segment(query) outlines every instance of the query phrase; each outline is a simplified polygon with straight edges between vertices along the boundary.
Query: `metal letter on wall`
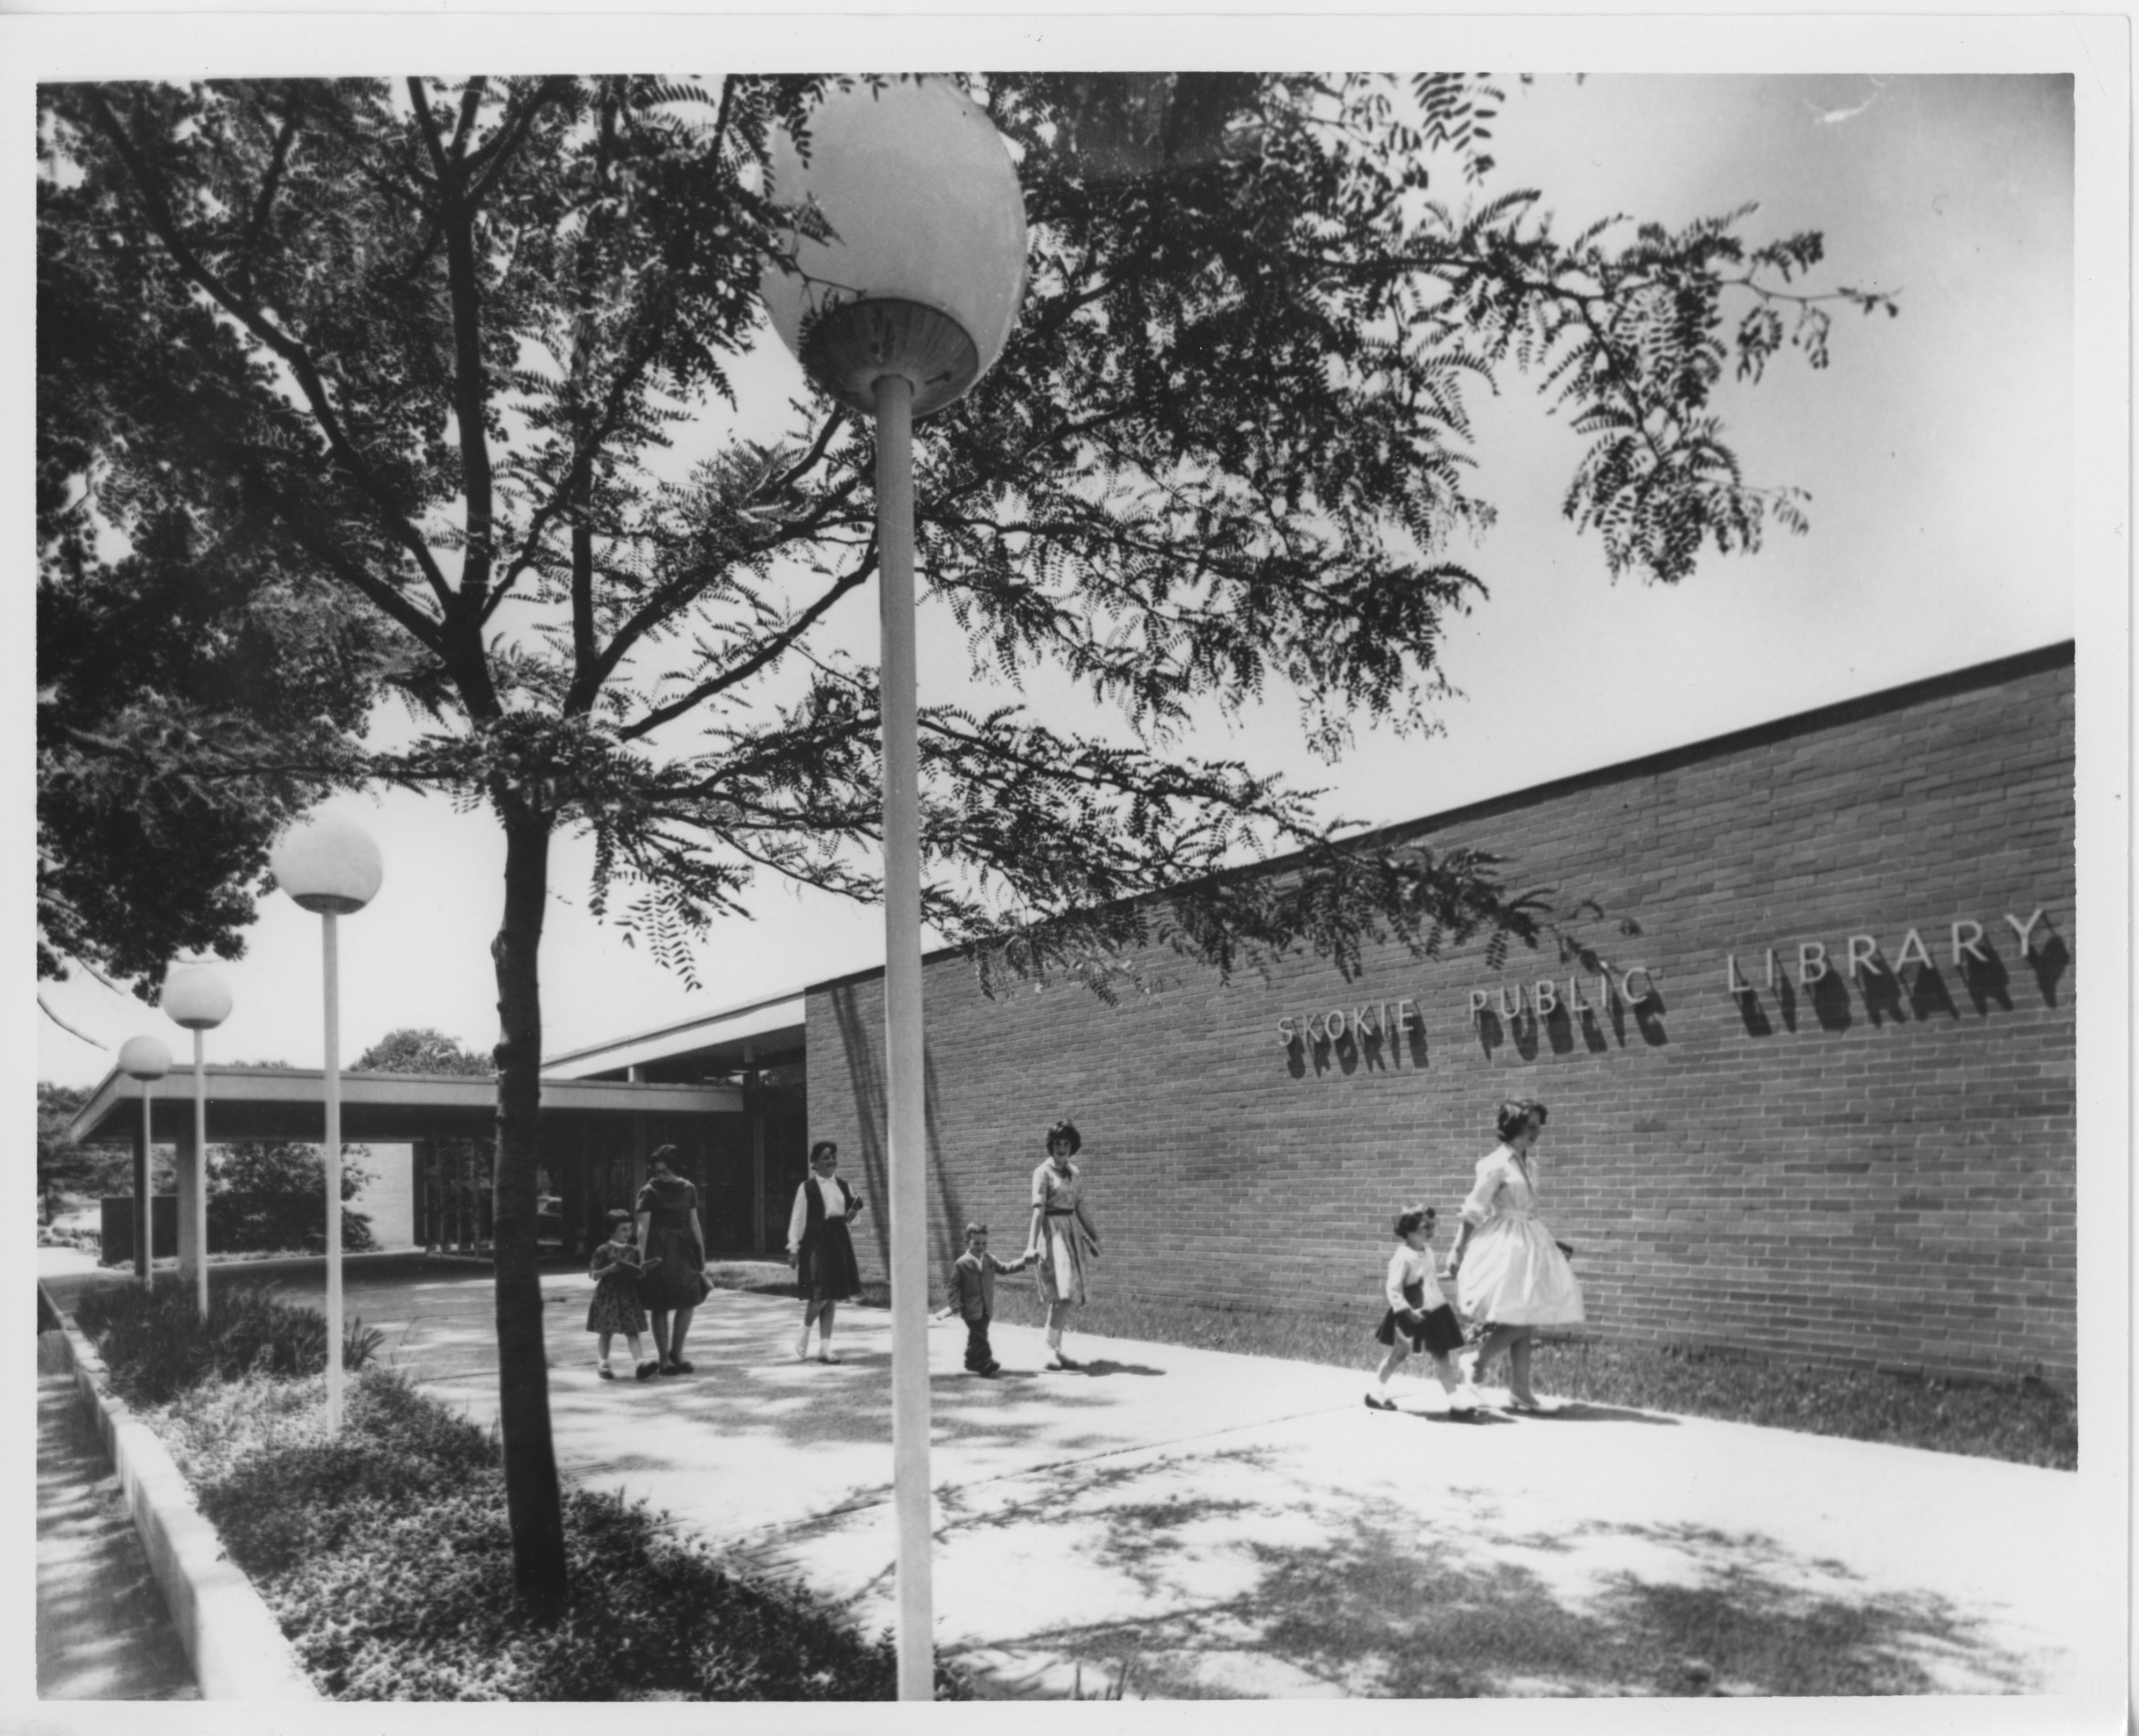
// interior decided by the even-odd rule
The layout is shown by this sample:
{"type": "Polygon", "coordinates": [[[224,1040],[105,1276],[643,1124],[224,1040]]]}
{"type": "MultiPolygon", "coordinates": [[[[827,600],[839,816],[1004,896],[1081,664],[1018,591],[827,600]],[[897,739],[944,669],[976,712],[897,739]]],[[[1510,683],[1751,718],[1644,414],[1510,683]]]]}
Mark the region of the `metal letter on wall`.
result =
{"type": "Polygon", "coordinates": [[[2032,932],[2043,917],[2045,911],[2039,907],[2023,925],[2019,919],[2009,913],[2005,916],[2006,922],[2015,932],[2023,956],[2026,956],[2032,952],[2031,938],[2032,932]]]}

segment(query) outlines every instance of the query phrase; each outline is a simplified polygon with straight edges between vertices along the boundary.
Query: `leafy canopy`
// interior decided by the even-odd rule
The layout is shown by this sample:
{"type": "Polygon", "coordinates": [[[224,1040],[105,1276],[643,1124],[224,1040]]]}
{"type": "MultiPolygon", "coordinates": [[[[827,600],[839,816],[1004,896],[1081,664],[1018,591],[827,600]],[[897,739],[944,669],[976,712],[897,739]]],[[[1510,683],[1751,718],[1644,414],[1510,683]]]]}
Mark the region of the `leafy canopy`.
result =
{"type": "Polygon", "coordinates": [[[389,1032],[352,1063],[353,1071],[479,1076],[490,1077],[496,1070],[492,1058],[469,1050],[457,1039],[428,1028],[403,1027],[389,1032]]]}
{"type": "MultiPolygon", "coordinates": [[[[691,944],[763,871],[864,897],[876,893],[875,672],[839,636],[874,572],[870,431],[820,399],[728,418],[736,360],[767,339],[753,292],[793,221],[764,172],[773,126],[801,129],[820,78],[554,78],[49,86],[42,93],[41,315],[68,320],[40,363],[42,594],[54,642],[55,755],[139,789],[147,742],[264,817],[330,783],[404,782],[492,804],[505,820],[593,833],[596,904],[688,973],[691,944]],[[96,694],[114,622],[181,619],[196,648],[144,648],[138,712],[96,694]],[[374,693],[397,695],[418,722],[367,742],[357,719],[374,693]],[[132,553],[107,564],[95,532],[117,532],[132,553]]],[[[1108,947],[1159,940],[1219,962],[1304,943],[1349,963],[1383,935],[1428,951],[1476,930],[1534,940],[1544,908],[1500,887],[1490,858],[1371,838],[1343,844],[1310,793],[1179,745],[1196,715],[1289,702],[1328,755],[1363,722],[1430,730],[1444,623],[1486,594],[1465,553],[1493,518],[1477,483],[1466,396],[1525,373],[1587,442],[1564,502],[1614,573],[1679,583],[1705,552],[1756,548],[1767,526],[1804,528],[1797,496],[1745,481],[1712,405],[1726,374],[1755,379],[1788,345],[1824,364],[1829,306],[1892,310],[1877,293],[1805,290],[1820,237],[1745,238],[1745,210],[1674,230],[1611,220],[1563,237],[1532,189],[1495,190],[1486,144],[1501,93],[1481,78],[1222,75],[996,75],[969,83],[1017,157],[1031,227],[1030,294],[1006,355],[967,401],[918,431],[919,570],[968,638],[975,697],[923,712],[928,917],[1018,971],[1068,965],[1103,981],[1108,947]],[[1049,722],[1016,697],[1040,668],[1064,672],[1092,702],[1089,715],[1049,722]],[[1288,873],[1243,881],[1216,871],[1270,852],[1294,852],[1288,873]]],[[[51,943],[146,975],[174,943],[235,945],[262,839],[223,804],[191,834],[185,796],[157,835],[120,833],[121,803],[73,795],[56,775],[40,812],[55,892],[51,943]],[[100,905],[89,883],[135,841],[159,864],[199,851],[164,898],[131,882],[100,905]]]]}

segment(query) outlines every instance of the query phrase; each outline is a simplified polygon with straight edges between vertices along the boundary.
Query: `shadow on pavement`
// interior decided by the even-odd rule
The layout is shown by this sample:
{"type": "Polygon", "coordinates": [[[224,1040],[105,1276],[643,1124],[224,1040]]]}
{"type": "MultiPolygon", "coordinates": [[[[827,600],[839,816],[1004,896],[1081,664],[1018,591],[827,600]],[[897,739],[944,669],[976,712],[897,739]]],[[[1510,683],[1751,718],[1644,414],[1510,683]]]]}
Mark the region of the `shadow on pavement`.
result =
{"type": "Polygon", "coordinates": [[[71,1374],[46,1371],[50,1358],[41,1339],[37,1461],[36,1621],[37,1695],[43,1699],[198,1699],[199,1690],[88,1408],[79,1397],[71,1374]]]}
{"type": "MultiPolygon", "coordinates": [[[[1422,1698],[1519,1695],[1872,1695],[2040,1691],[2034,1668],[1938,1596],[1878,1591],[1840,1566],[1793,1554],[1766,1537],[1666,1525],[1598,1524],[1555,1538],[1489,1525],[1421,1536],[1415,1518],[1364,1502],[1342,1515],[1327,1501],[1304,1504],[1294,1525],[1259,1495],[1148,1497],[1149,1471],[1133,1467],[1078,1476],[1063,1502],[1082,1522],[1064,1544],[1137,1588],[1143,1613],[991,1639],[985,1650],[998,1678],[1059,1686],[1073,1669],[1114,1680],[1127,1667],[1139,1695],[1157,1698],[1236,1697],[1242,1692],[1422,1698]],[[1197,1585],[1224,1587],[1217,1595],[1192,1596],[1197,1585]]],[[[1010,1512],[960,1513],[943,1528],[944,1540],[1017,1520],[1010,1512]]],[[[1252,1453],[1227,1455],[1227,1483],[1256,1469],[1252,1453]]]]}
{"type": "Polygon", "coordinates": [[[1517,1412],[1522,1421],[1545,1422],[1593,1422],[1604,1421],[1672,1427],[1680,1426],[1679,1419],[1670,1416],[1579,1400],[1559,1400],[1553,1411],[1517,1412]]]}

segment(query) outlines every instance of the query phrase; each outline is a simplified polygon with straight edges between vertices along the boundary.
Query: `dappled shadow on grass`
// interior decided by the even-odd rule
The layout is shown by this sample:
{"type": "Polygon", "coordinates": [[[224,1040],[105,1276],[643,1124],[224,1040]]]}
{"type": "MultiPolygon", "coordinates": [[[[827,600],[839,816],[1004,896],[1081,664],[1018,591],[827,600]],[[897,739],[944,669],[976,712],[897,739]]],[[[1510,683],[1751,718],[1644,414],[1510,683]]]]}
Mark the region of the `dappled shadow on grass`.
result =
{"type": "MultiPolygon", "coordinates": [[[[1079,1554],[1130,1581],[1145,1604],[1138,1615],[990,1639],[991,1653],[1110,1674],[1130,1663],[1138,1694],[1159,1698],[1231,1697],[1244,1678],[1261,1680],[1265,1691],[1396,1697],[1675,1695],[1714,1691],[1735,1696],[2026,1693],[2040,1688],[2035,1669],[1941,1597],[1877,1590],[1837,1564],[1796,1555],[1767,1538],[1690,1527],[1598,1523],[1564,1538],[1525,1533],[1491,1521],[1422,1537],[1416,1516],[1361,1500],[1350,1513],[1319,1512],[1312,1528],[1287,1527],[1265,1501],[1227,1494],[1152,1499],[1130,1466],[1078,1479],[1074,1504],[1087,1526],[1079,1554]],[[1229,1581],[1233,1588],[1203,1599],[1183,1593],[1187,1585],[1229,1581]],[[1211,1577],[1212,1557],[1221,1551],[1236,1572],[1211,1577]]],[[[1006,1513],[954,1513],[944,1535],[1015,1522],[1006,1513]]],[[[1251,1475],[1256,1455],[1242,1454],[1232,1468],[1251,1475]]]]}

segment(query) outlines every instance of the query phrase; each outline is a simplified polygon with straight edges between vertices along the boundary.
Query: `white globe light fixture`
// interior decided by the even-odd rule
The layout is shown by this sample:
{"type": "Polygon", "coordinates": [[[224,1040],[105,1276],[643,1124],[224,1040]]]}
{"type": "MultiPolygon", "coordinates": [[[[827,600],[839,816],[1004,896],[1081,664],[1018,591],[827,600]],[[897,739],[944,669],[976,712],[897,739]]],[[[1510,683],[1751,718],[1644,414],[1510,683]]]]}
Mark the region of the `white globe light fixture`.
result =
{"type": "Polygon", "coordinates": [[[204,1034],[228,1019],[232,1005],[229,989],[218,973],[203,965],[191,964],[177,966],[167,976],[160,1000],[164,1012],[174,1023],[192,1032],[194,1096],[193,1134],[190,1162],[184,1174],[189,1186],[182,1187],[181,1266],[190,1251],[198,1313],[204,1321],[209,1312],[206,1209],[207,1181],[204,1034]]]}
{"type": "Polygon", "coordinates": [[[152,1084],[169,1073],[172,1060],[167,1046],[153,1037],[143,1035],[129,1039],[119,1050],[119,1068],[141,1083],[141,1125],[134,1162],[135,1264],[136,1280],[145,1288],[152,1285],[152,1202],[149,1178],[152,1144],[152,1084]]]}
{"type": "Polygon", "coordinates": [[[270,853],[270,868],[277,883],[298,905],[322,917],[325,1025],[324,1064],[327,1357],[327,1427],[330,1435],[339,1435],[342,1421],[344,1377],[341,1223],[341,1155],[338,1041],[337,918],[361,911],[376,892],[383,878],[383,862],[376,844],[364,829],[339,815],[321,815],[286,832],[270,853]]]}
{"type": "Polygon", "coordinates": [[[1016,320],[1025,284],[1026,233],[1021,192],[1005,144],[985,115],[948,81],[930,76],[829,93],[808,120],[808,160],[784,132],[773,139],[771,193],[784,205],[813,206],[831,233],[822,239],[795,230],[781,257],[768,264],[761,290],[775,328],[813,379],[836,402],[874,418],[883,641],[881,686],[886,923],[886,1044],[893,1329],[893,1428],[898,1697],[933,1699],[929,1506],[926,1202],[911,423],[958,399],[999,357],[1016,320]]]}

